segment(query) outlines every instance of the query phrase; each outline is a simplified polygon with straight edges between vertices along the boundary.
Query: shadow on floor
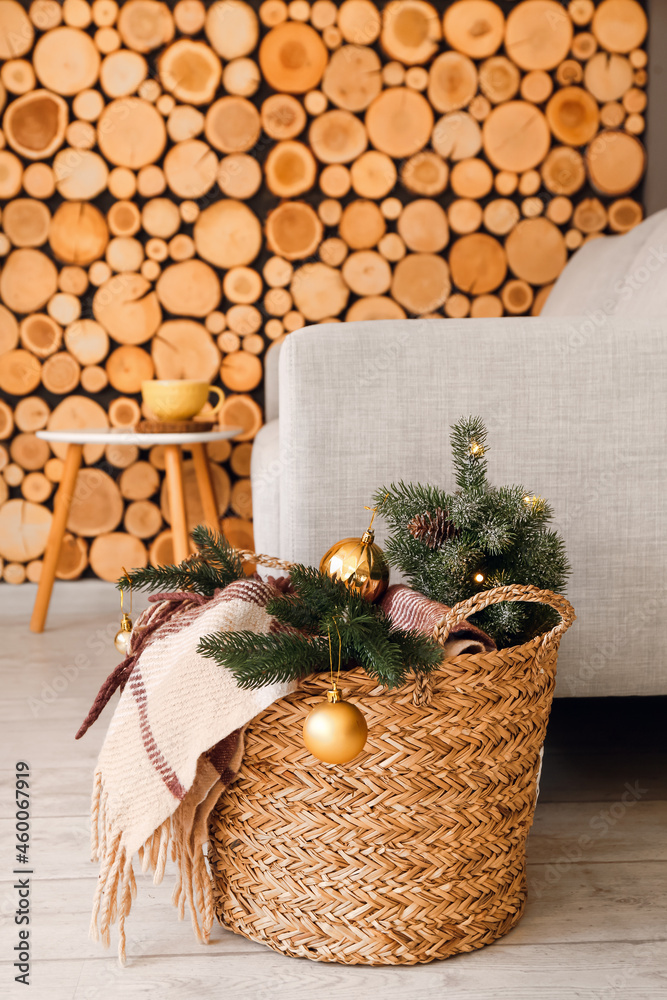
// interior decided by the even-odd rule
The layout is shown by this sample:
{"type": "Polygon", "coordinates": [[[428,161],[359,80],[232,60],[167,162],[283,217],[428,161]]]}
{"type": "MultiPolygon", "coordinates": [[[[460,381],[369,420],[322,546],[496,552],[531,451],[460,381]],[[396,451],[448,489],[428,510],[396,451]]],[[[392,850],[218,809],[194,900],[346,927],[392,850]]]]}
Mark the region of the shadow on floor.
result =
{"type": "Polygon", "coordinates": [[[547,733],[540,797],[542,801],[604,801],[615,798],[626,782],[641,782],[644,800],[667,800],[667,697],[624,697],[620,698],[561,698],[554,701],[547,733]]]}

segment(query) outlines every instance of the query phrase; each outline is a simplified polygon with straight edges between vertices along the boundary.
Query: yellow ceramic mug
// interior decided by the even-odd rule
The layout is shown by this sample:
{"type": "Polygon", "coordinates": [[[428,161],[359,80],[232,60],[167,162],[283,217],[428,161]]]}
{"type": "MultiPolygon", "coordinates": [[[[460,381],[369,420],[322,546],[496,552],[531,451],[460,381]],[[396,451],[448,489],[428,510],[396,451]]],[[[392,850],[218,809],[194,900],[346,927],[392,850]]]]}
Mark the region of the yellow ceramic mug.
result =
{"type": "Polygon", "coordinates": [[[219,411],[224,400],[224,394],[221,389],[205,381],[193,380],[152,380],[142,382],[141,391],[144,402],[157,419],[161,421],[182,421],[191,419],[201,412],[211,391],[219,396],[217,403],[210,413],[211,416],[219,411]]]}

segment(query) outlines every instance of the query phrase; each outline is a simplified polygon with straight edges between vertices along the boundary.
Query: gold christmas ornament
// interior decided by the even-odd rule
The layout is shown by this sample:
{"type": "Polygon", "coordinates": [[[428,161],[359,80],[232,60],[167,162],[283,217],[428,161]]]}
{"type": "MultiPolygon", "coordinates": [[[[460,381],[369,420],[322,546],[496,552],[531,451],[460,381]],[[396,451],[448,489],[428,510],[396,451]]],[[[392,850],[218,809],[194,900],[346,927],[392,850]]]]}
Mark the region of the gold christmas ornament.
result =
{"type": "Polygon", "coordinates": [[[331,648],[331,634],[329,629],[329,648],[331,679],[331,689],[327,693],[327,701],[316,705],[307,716],[303,729],[304,744],[313,756],[323,762],[337,764],[345,764],[354,759],[364,747],[368,731],[365,719],[361,711],[355,706],[343,700],[338,689],[336,681],[340,678],[341,662],[341,648],[340,633],[338,633],[338,668],[336,680],[333,675],[333,664],[331,648]]]}
{"type": "MultiPolygon", "coordinates": [[[[122,588],[120,591],[120,603],[122,616],[119,630],[114,637],[114,645],[117,651],[124,656],[128,654],[130,645],[133,625],[131,616],[132,606],[132,589],[130,586],[130,614],[124,611],[124,592],[122,588]]],[[[127,571],[123,568],[124,576],[128,576],[127,571]]]]}
{"type": "Polygon", "coordinates": [[[351,537],[339,541],[330,547],[321,560],[320,571],[335,580],[341,580],[349,590],[358,594],[371,604],[379,599],[386,590],[389,582],[389,568],[381,548],[374,541],[374,534],[372,527],[377,508],[365,507],[373,512],[369,527],[360,538],[351,537]]]}
{"type": "Polygon", "coordinates": [[[114,637],[114,643],[116,650],[124,656],[128,653],[131,639],[132,629],[132,621],[130,617],[127,613],[123,613],[119,630],[114,637]]]}
{"type": "Polygon", "coordinates": [[[343,700],[334,681],[332,689],[327,692],[327,702],[323,702],[315,706],[306,718],[303,729],[303,737],[306,748],[318,759],[323,762],[337,764],[345,764],[354,759],[364,747],[367,736],[367,726],[363,715],[357,707],[343,700]]]}

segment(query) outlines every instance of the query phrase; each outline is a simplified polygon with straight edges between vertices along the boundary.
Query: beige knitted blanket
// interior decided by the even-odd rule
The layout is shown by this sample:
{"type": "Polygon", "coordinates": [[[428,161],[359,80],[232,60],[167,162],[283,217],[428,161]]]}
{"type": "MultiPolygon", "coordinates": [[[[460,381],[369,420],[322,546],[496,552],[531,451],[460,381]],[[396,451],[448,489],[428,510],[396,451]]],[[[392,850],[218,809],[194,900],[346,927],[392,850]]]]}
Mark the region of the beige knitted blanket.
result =
{"type": "MultiPolygon", "coordinates": [[[[257,715],[296,686],[278,683],[254,690],[241,690],[230,671],[196,652],[200,637],[218,630],[250,630],[262,634],[285,630],[264,608],[275,592],[275,585],[248,579],[235,582],[208,599],[192,594],[160,595],[138,619],[133,630],[129,657],[109,677],[77,736],[81,737],[98,716],[116,687],[123,688],[95,769],[92,809],[92,859],[99,862],[100,872],[93,905],[91,936],[109,946],[111,924],[118,923],[120,962],[125,963],[125,925],[136,891],[133,859],[136,854],[143,871],[152,870],[155,884],[162,882],[169,854],[175,863],[177,879],[173,901],[182,919],[188,909],[197,938],[207,943],[214,919],[211,887],[205,859],[209,815],[221,793],[237,775],[242,760],[244,727],[257,715]]],[[[384,599],[385,610],[397,626],[430,630],[448,609],[402,587],[391,587],[384,599]]],[[[463,622],[454,631],[444,651],[445,656],[494,648],[491,639],[463,622]]]]}

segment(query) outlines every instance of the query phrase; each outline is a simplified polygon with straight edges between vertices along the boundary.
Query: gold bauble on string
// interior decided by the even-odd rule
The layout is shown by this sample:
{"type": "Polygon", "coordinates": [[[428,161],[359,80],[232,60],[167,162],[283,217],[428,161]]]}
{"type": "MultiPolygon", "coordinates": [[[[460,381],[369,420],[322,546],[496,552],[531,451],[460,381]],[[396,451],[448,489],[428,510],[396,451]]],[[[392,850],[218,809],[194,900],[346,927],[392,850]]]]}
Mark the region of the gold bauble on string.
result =
{"type": "Polygon", "coordinates": [[[342,581],[349,590],[358,594],[371,604],[379,599],[386,590],[389,582],[389,568],[381,548],[374,541],[372,526],[377,508],[373,508],[373,514],[369,527],[361,537],[346,538],[333,544],[321,559],[320,571],[333,579],[342,581]]]}
{"type": "MultiPolygon", "coordinates": [[[[114,637],[114,645],[117,651],[124,657],[128,655],[130,646],[133,626],[132,617],[132,609],[133,591],[131,581],[130,584],[130,613],[128,614],[124,609],[124,590],[122,586],[120,588],[120,599],[121,619],[120,628],[114,637]]],[[[125,567],[122,567],[125,580],[129,579],[129,575],[125,567]]]]}
{"type": "Polygon", "coordinates": [[[332,689],[327,692],[327,702],[323,702],[315,706],[306,718],[303,729],[303,736],[305,745],[312,755],[323,762],[335,764],[345,764],[354,759],[364,747],[367,737],[367,724],[361,711],[354,705],[341,699],[340,693],[334,683],[332,689]]]}
{"type": "Polygon", "coordinates": [[[128,654],[131,640],[132,630],[132,621],[130,617],[127,613],[123,613],[119,631],[116,634],[114,638],[114,644],[117,651],[125,656],[128,654]]]}

